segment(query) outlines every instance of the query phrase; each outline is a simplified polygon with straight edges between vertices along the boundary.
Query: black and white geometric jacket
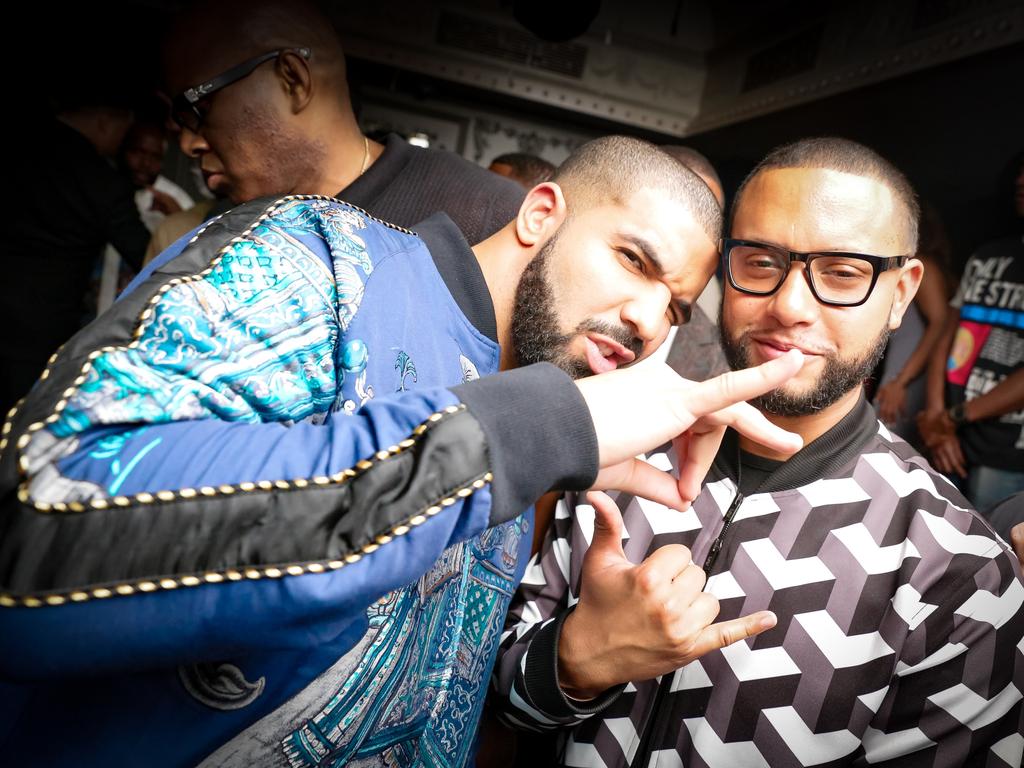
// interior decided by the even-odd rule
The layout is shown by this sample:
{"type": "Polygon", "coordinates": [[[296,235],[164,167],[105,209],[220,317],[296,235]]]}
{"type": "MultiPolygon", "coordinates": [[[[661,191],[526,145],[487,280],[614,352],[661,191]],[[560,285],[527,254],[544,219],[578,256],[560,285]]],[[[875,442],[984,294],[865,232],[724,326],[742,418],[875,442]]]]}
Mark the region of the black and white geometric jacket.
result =
{"type": "MultiPolygon", "coordinates": [[[[560,731],[558,763],[570,766],[641,766],[711,768],[874,765],[899,766],[1021,766],[1024,749],[1024,586],[1016,558],[962,496],[906,443],[887,432],[863,399],[845,419],[771,474],[745,499],[739,492],[736,436],[728,434],[700,497],[685,514],[631,496],[617,499],[624,518],[624,552],[635,563],[668,543],[685,544],[710,575],[705,589],[720,600],[719,621],[770,608],[779,619],[773,630],[709,654],[670,675],[617,687],[584,706],[563,696],[557,684],[557,643],[561,624],[578,599],[583,556],[593,533],[593,510],[574,494],[561,501],[541,552],[533,559],[511,607],[494,676],[498,707],[507,723],[519,728],[560,731]]],[[[674,468],[674,454],[660,451],[647,457],[656,467],[674,468]]]]}

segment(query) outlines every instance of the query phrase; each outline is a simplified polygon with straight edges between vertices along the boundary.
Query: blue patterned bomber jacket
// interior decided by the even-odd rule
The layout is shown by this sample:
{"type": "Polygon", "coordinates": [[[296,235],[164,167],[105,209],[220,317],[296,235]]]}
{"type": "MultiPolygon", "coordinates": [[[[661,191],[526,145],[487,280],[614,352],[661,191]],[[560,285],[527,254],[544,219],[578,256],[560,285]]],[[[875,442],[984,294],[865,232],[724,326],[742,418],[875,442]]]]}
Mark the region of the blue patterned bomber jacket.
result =
{"type": "Polygon", "coordinates": [[[496,375],[500,355],[491,300],[474,256],[451,221],[439,214],[411,231],[378,221],[352,206],[328,198],[294,197],[245,204],[182,239],[105,314],[58,350],[36,386],[5,420],[0,451],[0,749],[9,765],[189,765],[462,765],[468,760],[533,498],[552,486],[586,487],[597,470],[596,444],[586,405],[567,376],[547,364],[496,375]]]}

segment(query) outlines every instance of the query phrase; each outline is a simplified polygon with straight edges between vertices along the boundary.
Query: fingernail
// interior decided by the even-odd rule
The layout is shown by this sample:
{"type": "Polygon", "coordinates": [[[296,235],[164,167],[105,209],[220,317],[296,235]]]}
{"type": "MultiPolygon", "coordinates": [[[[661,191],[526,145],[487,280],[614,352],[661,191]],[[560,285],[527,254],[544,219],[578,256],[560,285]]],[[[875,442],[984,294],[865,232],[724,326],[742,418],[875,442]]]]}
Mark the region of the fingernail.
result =
{"type": "Polygon", "coordinates": [[[772,613],[768,613],[761,619],[760,623],[760,627],[765,630],[773,628],[776,624],[777,620],[776,616],[772,613]]]}

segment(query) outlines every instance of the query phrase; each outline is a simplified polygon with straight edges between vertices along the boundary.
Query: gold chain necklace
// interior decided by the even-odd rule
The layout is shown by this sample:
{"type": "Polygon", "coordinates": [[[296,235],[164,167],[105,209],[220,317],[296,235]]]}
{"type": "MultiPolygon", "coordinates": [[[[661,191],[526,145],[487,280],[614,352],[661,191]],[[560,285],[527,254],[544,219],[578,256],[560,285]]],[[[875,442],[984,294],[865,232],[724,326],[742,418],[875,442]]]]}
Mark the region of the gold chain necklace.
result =
{"type": "Polygon", "coordinates": [[[364,135],[364,154],[360,171],[359,176],[363,175],[367,169],[369,157],[369,150],[368,137],[364,135]]]}

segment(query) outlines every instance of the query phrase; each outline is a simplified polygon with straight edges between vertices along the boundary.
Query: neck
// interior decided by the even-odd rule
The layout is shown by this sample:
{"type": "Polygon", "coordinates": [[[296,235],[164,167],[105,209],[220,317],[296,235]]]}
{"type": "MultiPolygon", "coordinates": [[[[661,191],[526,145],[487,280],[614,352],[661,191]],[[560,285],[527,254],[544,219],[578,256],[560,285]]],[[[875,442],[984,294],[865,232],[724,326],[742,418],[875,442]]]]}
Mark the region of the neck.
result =
{"type": "Polygon", "coordinates": [[[332,137],[327,144],[327,153],[314,189],[301,191],[330,196],[335,196],[354,182],[380,157],[384,150],[383,145],[366,139],[354,122],[342,121],[342,125],[333,127],[323,134],[332,137]]]}
{"type": "Polygon", "coordinates": [[[493,302],[498,336],[501,351],[500,370],[508,370],[517,366],[511,339],[511,327],[515,301],[515,294],[521,275],[533,254],[532,250],[522,248],[515,237],[515,221],[472,248],[478,261],[493,302]]]}
{"type": "MultiPolygon", "coordinates": [[[[804,416],[787,417],[761,412],[769,421],[781,428],[799,435],[806,446],[826,433],[842,420],[856,405],[862,393],[862,387],[858,386],[843,396],[839,401],[819,412],[804,416]]],[[[755,455],[775,460],[786,460],[789,456],[772,450],[753,441],[741,434],[739,442],[741,449],[755,455]]]]}

